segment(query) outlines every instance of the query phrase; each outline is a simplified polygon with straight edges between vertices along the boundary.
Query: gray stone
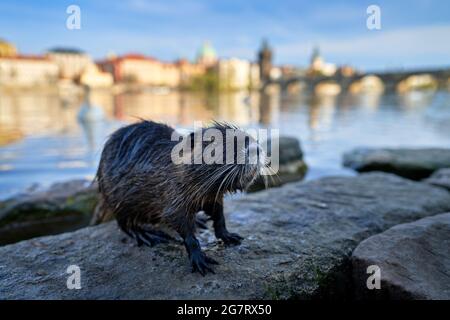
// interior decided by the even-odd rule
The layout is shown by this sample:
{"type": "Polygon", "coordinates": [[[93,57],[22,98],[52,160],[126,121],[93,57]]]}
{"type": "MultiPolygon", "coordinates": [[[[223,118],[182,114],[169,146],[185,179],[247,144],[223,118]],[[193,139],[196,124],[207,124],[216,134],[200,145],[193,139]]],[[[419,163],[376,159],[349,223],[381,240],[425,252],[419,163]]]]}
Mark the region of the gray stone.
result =
{"type": "Polygon", "coordinates": [[[354,276],[354,283],[357,297],[362,298],[391,299],[450,299],[450,213],[445,213],[409,223],[398,225],[380,234],[371,237],[362,242],[353,253],[352,261],[354,276]],[[371,265],[377,265],[380,269],[381,282],[379,290],[375,289],[369,290],[366,284],[368,276],[367,267],[371,265]]]}
{"type": "MultiPolygon", "coordinates": [[[[276,175],[266,176],[265,182],[263,177],[258,177],[257,179],[249,189],[249,192],[259,191],[266,188],[277,187],[290,182],[302,181],[307,172],[307,166],[303,158],[303,154],[299,140],[296,137],[282,136],[278,140],[278,146],[274,146],[274,150],[279,150],[279,168],[276,175]]],[[[272,146],[272,141],[270,138],[267,142],[267,150],[271,150],[272,146]]]]}
{"type": "Polygon", "coordinates": [[[429,178],[424,181],[425,182],[430,184],[448,189],[450,192],[450,168],[446,168],[448,169],[441,169],[432,174],[429,178]]]}
{"type": "Polygon", "coordinates": [[[0,248],[0,299],[186,299],[259,299],[268,298],[283,299],[294,298],[303,299],[337,297],[346,298],[352,295],[351,253],[362,240],[397,224],[411,221],[450,210],[450,193],[443,189],[381,173],[370,173],[352,177],[329,177],[314,181],[295,183],[225,201],[225,212],[228,217],[229,229],[245,237],[241,246],[225,247],[215,240],[210,230],[202,232],[199,237],[206,254],[219,261],[214,273],[203,277],[197,273],[191,273],[186,253],[180,241],[150,248],[137,246],[118,230],[115,221],[69,233],[29,240],[0,248]],[[66,289],[67,267],[74,264],[81,268],[81,290],[66,289]]]}
{"type": "Polygon", "coordinates": [[[403,148],[394,149],[386,148],[357,148],[344,154],[343,159],[343,165],[359,172],[378,171],[382,171],[396,174],[403,177],[415,180],[420,180],[428,177],[435,171],[442,168],[450,168],[450,149],[436,148],[413,149],[403,148]]]}
{"type": "Polygon", "coordinates": [[[17,196],[0,203],[0,244],[6,244],[43,235],[55,234],[75,230],[88,225],[90,219],[97,200],[96,185],[91,184],[91,182],[86,180],[75,180],[67,182],[54,184],[46,190],[39,190],[17,196]]]}

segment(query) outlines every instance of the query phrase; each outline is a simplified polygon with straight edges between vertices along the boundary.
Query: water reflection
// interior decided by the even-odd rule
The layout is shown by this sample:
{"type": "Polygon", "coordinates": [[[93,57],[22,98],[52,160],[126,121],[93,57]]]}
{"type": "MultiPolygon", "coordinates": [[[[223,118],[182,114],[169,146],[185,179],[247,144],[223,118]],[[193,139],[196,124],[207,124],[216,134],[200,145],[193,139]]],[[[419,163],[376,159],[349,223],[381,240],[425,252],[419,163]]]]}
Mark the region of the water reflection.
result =
{"type": "Polygon", "coordinates": [[[412,90],[399,95],[400,105],[403,108],[410,111],[414,109],[424,108],[432,104],[432,100],[434,99],[435,95],[435,91],[422,91],[412,90]]]}
{"type": "Polygon", "coordinates": [[[125,123],[134,122],[141,118],[164,122],[176,127],[192,127],[194,122],[199,120],[207,122],[213,119],[229,121],[244,127],[264,127],[280,129],[281,134],[296,136],[301,139],[310,168],[309,178],[330,174],[350,174],[339,166],[341,153],[354,146],[361,145],[421,146],[425,145],[450,146],[449,92],[412,92],[401,95],[376,93],[331,95],[285,94],[277,92],[254,93],[242,92],[213,95],[175,91],[164,94],[148,92],[113,94],[107,91],[92,91],[86,101],[81,93],[61,96],[53,92],[40,93],[36,92],[0,92],[0,181],[0,197],[10,194],[36,182],[48,184],[54,181],[83,176],[91,177],[95,171],[101,148],[108,134],[125,123]]]}
{"type": "Polygon", "coordinates": [[[280,109],[280,105],[279,101],[280,101],[278,94],[271,94],[264,92],[259,95],[259,105],[258,103],[259,108],[257,108],[258,114],[258,122],[263,125],[268,126],[273,122],[276,123],[278,122],[278,114],[280,109]]]}
{"type": "Polygon", "coordinates": [[[309,116],[309,127],[312,133],[320,131],[322,129],[326,129],[330,127],[333,121],[336,105],[337,100],[336,96],[326,95],[322,96],[314,96],[311,98],[309,116]]]}

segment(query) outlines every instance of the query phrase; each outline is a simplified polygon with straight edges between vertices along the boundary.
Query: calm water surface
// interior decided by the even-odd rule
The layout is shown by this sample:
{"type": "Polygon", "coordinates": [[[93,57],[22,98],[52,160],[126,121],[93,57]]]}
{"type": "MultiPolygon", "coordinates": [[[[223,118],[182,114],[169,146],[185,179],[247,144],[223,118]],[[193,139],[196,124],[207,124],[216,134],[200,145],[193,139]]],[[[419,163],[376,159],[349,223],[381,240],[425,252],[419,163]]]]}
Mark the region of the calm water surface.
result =
{"type": "Polygon", "coordinates": [[[295,136],[301,139],[306,160],[310,167],[307,179],[328,175],[348,175],[353,173],[341,166],[342,153],[356,146],[410,146],[414,147],[433,146],[450,147],[450,93],[446,91],[433,92],[414,92],[404,95],[391,94],[377,95],[348,95],[315,97],[304,94],[288,95],[277,95],[237,93],[212,96],[175,92],[166,94],[142,93],[114,95],[102,92],[93,92],[91,101],[94,108],[89,111],[102,120],[88,122],[78,121],[79,115],[87,111],[81,98],[63,102],[55,94],[21,93],[0,93],[0,199],[37,185],[45,186],[57,181],[82,177],[93,178],[103,143],[109,134],[117,128],[141,118],[164,122],[179,128],[192,128],[194,121],[215,119],[233,122],[245,128],[278,128],[281,134],[295,136]]]}

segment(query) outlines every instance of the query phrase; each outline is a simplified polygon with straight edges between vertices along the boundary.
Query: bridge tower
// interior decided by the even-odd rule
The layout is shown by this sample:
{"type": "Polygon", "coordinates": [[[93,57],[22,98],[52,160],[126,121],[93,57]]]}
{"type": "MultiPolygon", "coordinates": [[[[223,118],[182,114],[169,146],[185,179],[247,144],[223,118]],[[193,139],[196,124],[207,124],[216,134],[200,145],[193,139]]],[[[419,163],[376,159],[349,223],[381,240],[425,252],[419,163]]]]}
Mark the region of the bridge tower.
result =
{"type": "Polygon", "coordinates": [[[267,39],[264,39],[260,50],[258,53],[258,61],[260,69],[260,77],[262,82],[267,82],[270,78],[270,74],[272,67],[273,52],[268,43],[267,39]]]}

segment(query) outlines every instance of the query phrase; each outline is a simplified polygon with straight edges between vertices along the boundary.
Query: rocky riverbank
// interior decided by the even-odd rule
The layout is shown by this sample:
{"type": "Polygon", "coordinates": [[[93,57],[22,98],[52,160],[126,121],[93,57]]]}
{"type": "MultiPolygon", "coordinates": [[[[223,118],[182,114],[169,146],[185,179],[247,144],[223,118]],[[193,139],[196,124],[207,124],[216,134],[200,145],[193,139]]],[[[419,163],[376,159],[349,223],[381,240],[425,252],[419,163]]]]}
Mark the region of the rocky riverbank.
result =
{"type": "MultiPolygon", "coordinates": [[[[183,246],[179,241],[153,247],[138,247],[121,233],[114,222],[59,235],[33,239],[0,248],[0,299],[202,299],[287,299],[291,298],[304,299],[325,298],[354,299],[356,285],[352,271],[352,253],[361,242],[396,225],[415,221],[422,218],[450,212],[450,192],[443,188],[420,182],[415,182],[385,173],[370,173],[352,177],[330,177],[308,182],[292,183],[279,188],[249,194],[242,198],[225,202],[225,209],[229,222],[229,229],[246,237],[241,245],[227,248],[215,240],[211,231],[204,231],[199,235],[207,254],[220,262],[215,275],[209,274],[205,277],[191,273],[183,246]],[[68,290],[65,284],[69,275],[65,272],[71,264],[81,268],[81,290],[68,290]]],[[[427,263],[418,263],[414,268],[436,272],[447,272],[433,262],[433,268],[427,269],[427,263]]],[[[440,252],[435,258],[442,259],[440,252]]],[[[426,281],[419,276],[415,279],[426,281]]]]}

